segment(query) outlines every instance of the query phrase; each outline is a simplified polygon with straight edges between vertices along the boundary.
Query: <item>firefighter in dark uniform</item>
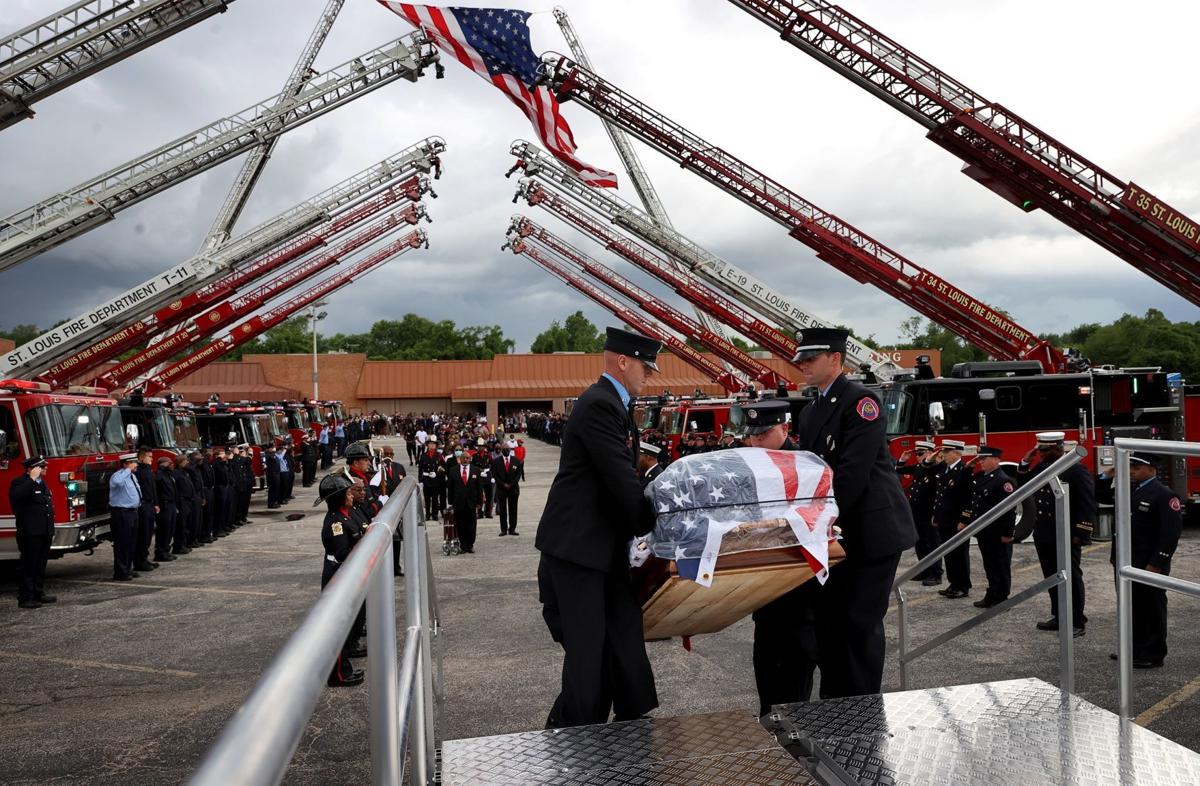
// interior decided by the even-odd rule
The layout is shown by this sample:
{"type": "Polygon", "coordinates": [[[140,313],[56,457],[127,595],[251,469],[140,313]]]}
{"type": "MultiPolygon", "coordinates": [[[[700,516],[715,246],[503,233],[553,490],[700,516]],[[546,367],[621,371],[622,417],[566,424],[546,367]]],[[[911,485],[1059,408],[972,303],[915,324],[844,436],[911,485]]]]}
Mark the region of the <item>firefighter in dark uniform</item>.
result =
{"type": "MultiPolygon", "coordinates": [[[[328,510],[323,523],[321,537],[324,552],[321,581],[322,590],[332,580],[341,564],[349,557],[352,549],[365,533],[365,529],[354,509],[355,502],[354,483],[342,472],[334,472],[322,479],[318,487],[320,495],[318,502],[325,501],[328,510]]],[[[356,643],[361,634],[356,620],[340,652],[327,682],[330,687],[345,687],[360,684],[364,679],[364,671],[354,669],[349,658],[357,656],[356,643]]]]}
{"type": "Polygon", "coordinates": [[[199,544],[204,545],[214,542],[214,496],[215,478],[212,459],[197,451],[193,456],[193,466],[197,469],[200,480],[197,488],[202,490],[201,512],[199,544]]]}
{"type": "Polygon", "coordinates": [[[249,509],[253,492],[257,483],[253,467],[254,461],[252,448],[247,444],[241,444],[239,448],[239,456],[242,475],[242,484],[236,521],[238,525],[248,524],[249,509]]]}
{"type": "MultiPolygon", "coordinates": [[[[1130,478],[1133,487],[1130,499],[1131,513],[1130,545],[1131,549],[1131,566],[1164,575],[1170,575],[1171,561],[1181,535],[1183,519],[1181,498],[1157,478],[1158,455],[1135,451],[1130,457],[1130,478]]],[[[1131,587],[1133,667],[1141,669],[1162,667],[1167,652],[1167,595],[1165,590],[1134,582],[1131,587]]],[[[1104,473],[1097,489],[1097,498],[1107,502],[1115,502],[1113,478],[1104,473]]],[[[1110,561],[1115,565],[1116,540],[1110,553],[1110,561]]]]}
{"type": "Polygon", "coordinates": [[[604,374],[580,396],[563,431],[560,461],[536,534],[535,545],[541,553],[537,579],[544,618],[553,638],[565,648],[560,691],[547,719],[548,728],[608,722],[611,710],[618,721],[639,718],[659,705],[654,680],[645,646],[641,611],[629,575],[629,540],[652,529],[654,516],[637,475],[638,433],[629,404],[658,369],[656,361],[661,342],[610,326],[604,347],[604,374]]]}
{"type": "Polygon", "coordinates": [[[274,443],[264,446],[265,473],[267,492],[267,509],[275,509],[281,506],[280,492],[282,483],[282,474],[274,443]]]}
{"type": "MultiPolygon", "coordinates": [[[[915,549],[918,560],[932,552],[942,542],[932,522],[933,503],[937,471],[940,467],[940,460],[936,457],[936,444],[927,440],[918,440],[912,452],[905,451],[897,462],[896,469],[898,475],[912,477],[906,493],[918,535],[915,549]],[[915,456],[915,462],[908,463],[910,455],[915,456]]],[[[936,586],[942,583],[943,572],[942,563],[940,559],[925,571],[911,580],[920,582],[925,586],[936,586]]]]}
{"type": "Polygon", "coordinates": [[[188,453],[182,453],[177,463],[176,474],[176,482],[180,507],[173,552],[183,554],[190,553],[191,549],[198,545],[201,513],[200,497],[201,489],[198,484],[199,476],[188,453]]]}
{"type": "Polygon", "coordinates": [[[287,471],[281,477],[280,502],[286,502],[294,499],[296,457],[294,449],[293,438],[289,435],[284,438],[284,446],[280,449],[284,456],[287,471]]]}
{"type": "Polygon", "coordinates": [[[143,447],[137,451],[137,465],[135,475],[140,488],[141,496],[135,539],[134,562],[133,568],[137,571],[152,571],[159,566],[158,562],[150,560],[150,545],[154,535],[156,518],[159,511],[153,470],[151,464],[154,455],[151,449],[143,447]]]}
{"type": "MultiPolygon", "coordinates": [[[[819,658],[816,624],[821,585],[810,580],[757,610],[752,616],[754,622],[753,659],[755,680],[759,698],[759,716],[769,713],[772,705],[810,700],[819,658]]],[[[744,446],[774,450],[799,450],[788,436],[790,407],[786,400],[769,399],[732,407],[727,431],[740,437],[744,446]]]]}
{"type": "MultiPolygon", "coordinates": [[[[381,468],[383,484],[384,501],[394,493],[406,477],[406,470],[402,463],[395,461],[394,449],[390,445],[383,448],[383,460],[381,468]]],[[[393,535],[393,569],[395,577],[403,577],[404,573],[401,559],[401,552],[403,536],[403,528],[399,523],[393,535]]]]}
{"type": "Polygon", "coordinates": [[[154,544],[155,562],[169,562],[178,559],[172,552],[172,540],[174,536],[177,514],[177,491],[172,463],[169,458],[163,457],[158,460],[155,476],[155,491],[158,503],[158,512],[156,516],[155,545],[154,544]]]}
{"type": "Polygon", "coordinates": [[[884,618],[901,553],[915,544],[916,534],[910,509],[899,482],[887,444],[885,420],[877,393],[842,375],[848,331],[829,328],[800,330],[794,362],[819,393],[815,401],[800,413],[798,448],[815,453],[831,466],[845,558],[830,570],[826,584],[821,588],[817,619],[818,647],[820,652],[821,698],[880,693],[885,655],[884,618]]]}
{"type": "MultiPolygon", "coordinates": [[[[1082,547],[1090,542],[1095,520],[1095,494],[1091,475],[1082,464],[1076,464],[1059,477],[1069,488],[1069,525],[1071,536],[1069,547],[1071,558],[1071,584],[1073,615],[1073,636],[1078,637],[1085,635],[1087,618],[1084,612],[1085,592],[1081,567],[1082,547]]],[[[1047,484],[1034,494],[1036,513],[1033,538],[1044,578],[1057,573],[1057,534],[1055,497],[1047,484]]],[[[1028,452],[1018,466],[1016,480],[1022,485],[1037,475],[1044,466],[1048,466],[1064,454],[1065,432],[1055,431],[1036,434],[1036,446],[1028,452]],[[1032,461],[1036,452],[1038,461],[1032,461]]],[[[1058,586],[1050,588],[1051,618],[1036,624],[1039,630],[1057,631],[1059,627],[1058,604],[1058,586]]]]}
{"type": "Polygon", "coordinates": [[[437,442],[436,437],[430,436],[427,441],[426,450],[418,460],[418,471],[426,509],[425,514],[427,520],[436,519],[440,512],[438,501],[440,493],[439,487],[444,477],[444,467],[441,457],[437,452],[437,442]]]}
{"type": "Polygon", "coordinates": [[[638,469],[642,487],[646,486],[662,473],[664,468],[659,458],[663,450],[656,445],[642,441],[640,445],[638,469]]]}
{"type": "Polygon", "coordinates": [[[213,451],[213,459],[211,463],[213,479],[212,538],[224,538],[232,532],[232,528],[230,520],[231,476],[231,469],[227,457],[227,449],[223,447],[215,447],[213,451]]]}
{"type": "Polygon", "coordinates": [[[20,559],[19,570],[18,607],[24,609],[38,608],[43,604],[56,602],[57,598],[44,592],[44,577],[54,535],[54,515],[52,495],[43,477],[48,462],[42,456],[34,455],[22,462],[26,472],[13,480],[8,491],[10,504],[15,520],[17,545],[20,559]]]}
{"type": "MultiPolygon", "coordinates": [[[[1005,513],[995,522],[977,533],[976,537],[987,581],[987,587],[984,597],[972,605],[979,608],[988,608],[1007,599],[1011,591],[1011,564],[1016,516],[1015,508],[1005,513]]],[[[1014,482],[1000,467],[1001,448],[989,446],[980,446],[978,463],[981,470],[973,478],[971,504],[967,523],[974,521],[1005,501],[1015,490],[1014,482]]]]}
{"type": "MultiPolygon", "coordinates": [[[[961,459],[966,444],[959,440],[946,439],[941,442],[940,451],[942,463],[936,475],[932,514],[932,521],[941,542],[949,541],[965,524],[970,515],[972,488],[972,469],[961,459]]],[[[970,576],[970,544],[969,540],[947,553],[944,558],[948,584],[939,594],[949,599],[966,598],[972,586],[970,576]]]]}
{"type": "Polygon", "coordinates": [[[315,475],[318,457],[318,446],[311,428],[303,436],[301,447],[302,486],[306,488],[311,486],[315,481],[315,475]]]}

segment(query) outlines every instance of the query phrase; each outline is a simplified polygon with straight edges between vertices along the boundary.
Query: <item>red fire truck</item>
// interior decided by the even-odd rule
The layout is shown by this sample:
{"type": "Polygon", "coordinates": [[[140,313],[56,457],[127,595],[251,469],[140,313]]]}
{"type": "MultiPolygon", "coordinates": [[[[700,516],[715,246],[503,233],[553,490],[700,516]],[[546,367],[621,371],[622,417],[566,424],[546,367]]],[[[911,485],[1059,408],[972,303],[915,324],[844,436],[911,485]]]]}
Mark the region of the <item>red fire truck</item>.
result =
{"type": "Polygon", "coordinates": [[[173,459],[183,452],[200,449],[201,443],[195,415],[189,406],[177,397],[149,397],[136,395],[121,401],[120,406],[125,432],[127,450],[145,446],[153,448],[155,461],[164,456],[173,459]]]}
{"type": "Polygon", "coordinates": [[[0,561],[17,559],[15,521],[6,492],[13,479],[24,471],[22,461],[32,455],[42,454],[49,462],[44,477],[53,497],[56,527],[51,556],[92,549],[109,533],[108,479],[118,468],[118,457],[126,441],[122,418],[117,402],[93,388],[69,388],[66,393],[52,393],[49,384],[19,380],[1,380],[0,385],[0,486],[5,490],[0,495],[0,561]]]}
{"type": "Polygon", "coordinates": [[[275,427],[272,423],[272,416],[259,406],[211,403],[194,407],[197,425],[202,441],[208,445],[248,444],[252,452],[252,465],[259,489],[265,489],[265,463],[262,447],[273,439],[271,431],[275,427]]]}

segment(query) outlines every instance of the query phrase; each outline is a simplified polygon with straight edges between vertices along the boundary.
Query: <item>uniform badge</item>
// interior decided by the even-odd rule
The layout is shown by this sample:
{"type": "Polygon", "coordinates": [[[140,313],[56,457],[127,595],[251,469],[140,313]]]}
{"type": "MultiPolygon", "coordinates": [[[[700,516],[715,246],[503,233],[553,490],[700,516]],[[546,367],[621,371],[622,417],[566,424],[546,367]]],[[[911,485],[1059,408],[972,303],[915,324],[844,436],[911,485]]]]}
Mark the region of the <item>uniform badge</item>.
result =
{"type": "Polygon", "coordinates": [[[875,401],[869,397],[865,397],[860,400],[856,406],[856,411],[863,420],[869,422],[874,421],[878,418],[880,413],[879,408],[875,401]]]}
{"type": "Polygon", "coordinates": [[[1181,512],[1181,503],[1179,497],[1171,497],[1169,502],[1169,506],[1173,511],[1177,512],[1181,512]]]}
{"type": "Polygon", "coordinates": [[[339,536],[343,534],[343,529],[342,524],[338,523],[334,523],[332,526],[332,534],[335,536],[339,536]]]}
{"type": "Polygon", "coordinates": [[[1014,491],[1014,487],[1011,482],[1007,482],[1003,484],[1003,491],[1006,493],[1011,493],[1014,491]]]}

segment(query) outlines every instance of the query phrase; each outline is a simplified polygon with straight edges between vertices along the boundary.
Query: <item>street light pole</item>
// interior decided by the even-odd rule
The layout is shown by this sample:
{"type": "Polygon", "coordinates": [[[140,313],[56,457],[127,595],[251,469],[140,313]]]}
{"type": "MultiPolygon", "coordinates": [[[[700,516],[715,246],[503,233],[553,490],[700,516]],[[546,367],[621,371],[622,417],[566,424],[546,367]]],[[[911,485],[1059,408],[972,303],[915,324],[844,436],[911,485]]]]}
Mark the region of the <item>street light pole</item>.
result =
{"type": "Polygon", "coordinates": [[[317,307],[324,305],[324,302],[315,302],[310,307],[310,317],[312,324],[312,369],[313,401],[319,400],[319,375],[317,345],[317,325],[318,321],[326,317],[326,312],[317,313],[317,307]]]}

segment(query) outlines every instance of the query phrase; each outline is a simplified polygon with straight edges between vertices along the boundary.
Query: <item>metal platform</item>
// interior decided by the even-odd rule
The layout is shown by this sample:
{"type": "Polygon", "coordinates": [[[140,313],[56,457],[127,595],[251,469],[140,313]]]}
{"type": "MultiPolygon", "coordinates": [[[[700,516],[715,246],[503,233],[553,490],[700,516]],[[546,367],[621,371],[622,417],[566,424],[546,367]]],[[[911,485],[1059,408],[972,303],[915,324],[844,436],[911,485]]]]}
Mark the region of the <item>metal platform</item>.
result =
{"type": "Polygon", "coordinates": [[[749,712],[723,712],[449,741],[442,745],[442,783],[451,786],[685,786],[712,784],[771,786],[1072,786],[1079,784],[1110,786],[1195,786],[1200,783],[1200,755],[1040,680],[1027,679],[776,706],[766,720],[769,732],[749,712]]]}
{"type": "Polygon", "coordinates": [[[1022,786],[1069,786],[1077,784],[1180,786],[1200,783],[1200,755],[1172,742],[1040,680],[1027,679],[776,706],[770,719],[781,743],[800,756],[810,756],[821,783],[911,786],[985,786],[1015,784],[1022,786]]]}

